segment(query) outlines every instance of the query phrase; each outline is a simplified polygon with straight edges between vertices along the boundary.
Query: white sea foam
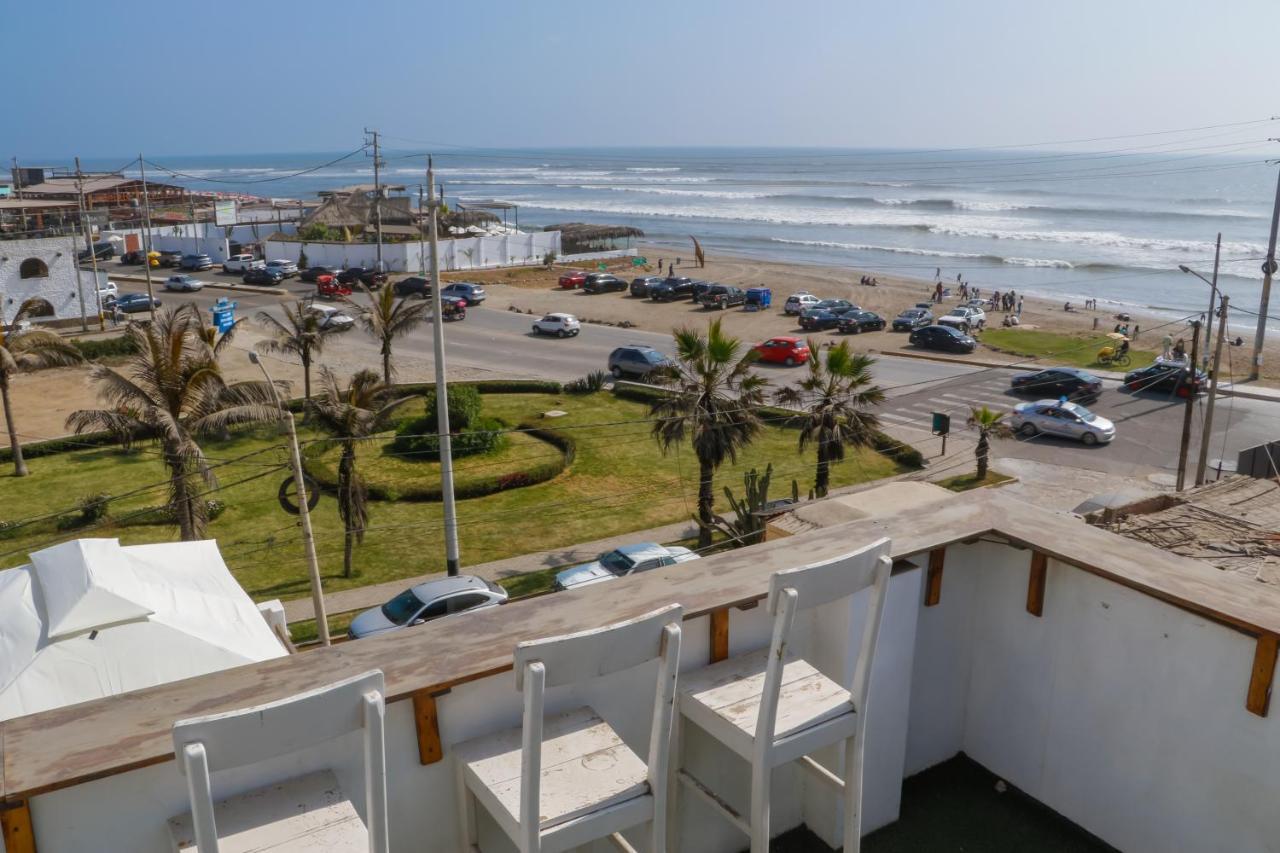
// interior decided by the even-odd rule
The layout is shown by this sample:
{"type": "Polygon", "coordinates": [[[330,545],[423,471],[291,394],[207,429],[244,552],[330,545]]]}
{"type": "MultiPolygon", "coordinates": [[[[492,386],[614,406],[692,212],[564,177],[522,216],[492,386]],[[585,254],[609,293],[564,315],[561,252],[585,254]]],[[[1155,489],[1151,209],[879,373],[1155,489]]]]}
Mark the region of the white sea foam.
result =
{"type": "Polygon", "coordinates": [[[844,249],[852,251],[877,251],[920,256],[959,259],[980,259],[1001,260],[997,257],[985,255],[980,253],[958,252],[907,247],[900,247],[818,240],[805,240],[781,238],[770,238],[771,242],[794,245],[844,249]]]}
{"type": "Polygon", "coordinates": [[[1070,262],[1065,260],[1015,257],[1002,258],[1003,263],[1011,265],[1028,267],[1051,268],[1072,269],[1075,265],[1070,262]]]}
{"type": "Polygon", "coordinates": [[[651,186],[636,187],[611,185],[582,185],[583,189],[645,194],[700,198],[723,199],[756,199],[772,197],[769,193],[758,192],[719,190],[695,190],[679,189],[651,186]]]}
{"type": "Polygon", "coordinates": [[[633,172],[676,172],[681,171],[681,167],[627,167],[626,171],[633,172]]]}

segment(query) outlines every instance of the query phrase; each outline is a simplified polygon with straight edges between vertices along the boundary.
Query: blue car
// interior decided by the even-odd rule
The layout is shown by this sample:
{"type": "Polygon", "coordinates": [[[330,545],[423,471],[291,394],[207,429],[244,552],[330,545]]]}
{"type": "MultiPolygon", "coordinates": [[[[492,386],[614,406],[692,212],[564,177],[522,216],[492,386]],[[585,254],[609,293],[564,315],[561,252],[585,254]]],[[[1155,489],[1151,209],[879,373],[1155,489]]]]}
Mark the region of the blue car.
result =
{"type": "Polygon", "coordinates": [[[464,299],[468,306],[476,306],[485,300],[486,294],[482,286],[476,283],[464,282],[455,282],[441,288],[442,295],[464,299]]]}
{"type": "Polygon", "coordinates": [[[114,300],[114,308],[126,314],[149,311],[152,306],[159,307],[162,302],[156,297],[153,301],[147,294],[139,293],[122,294],[114,300]]]}

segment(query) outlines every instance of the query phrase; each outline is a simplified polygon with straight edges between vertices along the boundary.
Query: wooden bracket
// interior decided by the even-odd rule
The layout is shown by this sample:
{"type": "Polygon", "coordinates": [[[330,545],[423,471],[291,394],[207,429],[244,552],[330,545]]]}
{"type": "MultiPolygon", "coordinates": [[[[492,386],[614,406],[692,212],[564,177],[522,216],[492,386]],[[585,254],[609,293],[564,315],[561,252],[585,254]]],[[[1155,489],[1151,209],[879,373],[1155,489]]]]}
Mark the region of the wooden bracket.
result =
{"type": "Polygon", "coordinates": [[[1027,612],[1040,618],[1043,614],[1045,588],[1047,577],[1047,555],[1041,552],[1033,551],[1031,557],[1026,606],[1027,612]]]}
{"type": "Polygon", "coordinates": [[[1246,701],[1247,711],[1263,717],[1267,716],[1278,652],[1280,648],[1280,637],[1274,634],[1262,634],[1257,638],[1254,658],[1246,701]]]}
{"type": "Polygon", "coordinates": [[[710,617],[710,662],[714,663],[724,660],[728,657],[729,641],[729,608],[721,608],[711,611],[710,617]]]}
{"type": "Polygon", "coordinates": [[[2,848],[9,853],[36,853],[37,849],[28,801],[21,800],[6,804],[0,803],[0,838],[3,842],[2,848]]]}
{"type": "Polygon", "coordinates": [[[435,693],[421,691],[415,692],[412,696],[415,723],[420,763],[426,765],[437,763],[444,757],[440,734],[436,699],[451,691],[445,690],[435,693]]]}
{"type": "Polygon", "coordinates": [[[946,549],[939,548],[930,551],[929,555],[926,579],[924,606],[929,607],[937,605],[940,601],[942,580],[946,549]]]}

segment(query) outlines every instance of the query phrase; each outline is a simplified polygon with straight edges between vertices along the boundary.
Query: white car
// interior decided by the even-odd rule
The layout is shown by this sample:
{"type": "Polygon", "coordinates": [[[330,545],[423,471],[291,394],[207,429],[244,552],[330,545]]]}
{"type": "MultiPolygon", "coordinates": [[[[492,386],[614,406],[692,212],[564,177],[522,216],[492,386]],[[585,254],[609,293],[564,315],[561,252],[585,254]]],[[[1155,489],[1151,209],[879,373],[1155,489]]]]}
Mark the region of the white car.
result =
{"type": "Polygon", "coordinates": [[[655,543],[640,543],[621,547],[600,555],[597,560],[564,570],[556,575],[555,589],[568,589],[599,583],[661,567],[698,559],[699,555],[687,548],[676,546],[665,546],[655,543]]]}
{"type": "Polygon", "coordinates": [[[321,328],[343,331],[350,329],[355,325],[355,319],[333,306],[313,304],[308,306],[306,310],[317,317],[318,323],[321,328]]]}
{"type": "Polygon", "coordinates": [[[562,313],[551,313],[532,323],[532,330],[536,333],[556,336],[561,338],[578,335],[580,331],[580,322],[574,315],[562,313]]]}
{"type": "Polygon", "coordinates": [[[164,283],[164,289],[168,291],[189,292],[193,292],[201,290],[204,285],[204,283],[190,275],[184,274],[180,274],[169,277],[164,283]]]}
{"type": "Polygon", "coordinates": [[[1115,425],[1110,420],[1095,414],[1088,409],[1075,403],[1049,399],[1024,403],[1015,406],[1009,422],[1010,428],[1029,438],[1042,434],[1078,440],[1088,446],[1110,443],[1116,435],[1115,425]]]}
{"type": "Polygon", "coordinates": [[[784,313],[788,315],[801,315],[804,311],[817,305],[822,301],[818,296],[805,292],[802,292],[790,295],[784,304],[784,313]]]}
{"type": "Polygon", "coordinates": [[[283,259],[276,259],[265,262],[265,268],[278,273],[284,277],[289,277],[296,276],[299,272],[298,266],[295,262],[283,259]]]}
{"type": "Polygon", "coordinates": [[[978,308],[967,306],[956,306],[951,312],[937,320],[937,324],[956,328],[966,333],[972,329],[981,329],[985,323],[985,312],[978,308]]]}
{"type": "Polygon", "coordinates": [[[266,266],[266,262],[254,258],[252,254],[238,254],[230,256],[222,265],[223,272],[234,273],[245,273],[252,269],[258,269],[266,266]]]}
{"type": "Polygon", "coordinates": [[[118,298],[118,287],[114,282],[107,280],[105,284],[99,287],[97,291],[99,301],[104,304],[110,300],[114,300],[118,298]]]}

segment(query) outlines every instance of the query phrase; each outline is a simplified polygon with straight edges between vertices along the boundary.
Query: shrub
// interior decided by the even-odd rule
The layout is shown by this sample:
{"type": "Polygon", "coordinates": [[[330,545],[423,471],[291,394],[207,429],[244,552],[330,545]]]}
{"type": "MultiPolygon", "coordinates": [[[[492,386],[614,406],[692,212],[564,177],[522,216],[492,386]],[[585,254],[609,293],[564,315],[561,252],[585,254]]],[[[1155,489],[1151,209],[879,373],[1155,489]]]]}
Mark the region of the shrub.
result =
{"type": "MultiPolygon", "coordinates": [[[[412,461],[438,461],[440,457],[440,444],[437,430],[437,416],[433,413],[426,416],[409,420],[401,424],[391,446],[392,452],[408,457],[412,461]]],[[[471,427],[451,435],[451,449],[453,458],[458,458],[497,451],[504,448],[508,443],[505,424],[496,418],[481,418],[473,419],[471,427]]]]}
{"type": "Polygon", "coordinates": [[[872,446],[878,452],[906,468],[919,469],[924,467],[924,458],[921,452],[912,446],[901,443],[884,433],[876,431],[872,441],[872,446]]]}
{"type": "MultiPolygon", "coordinates": [[[[117,435],[104,431],[78,435],[73,437],[53,439],[23,444],[24,457],[29,460],[35,458],[117,443],[117,435]]],[[[0,462],[12,462],[12,450],[7,444],[0,448],[0,462]]]]}
{"type": "MultiPolygon", "coordinates": [[[[448,385],[447,390],[447,399],[449,414],[449,431],[456,434],[466,429],[479,417],[482,405],[479,393],[475,387],[467,385],[448,385]]],[[[437,397],[434,390],[427,395],[426,404],[426,416],[432,424],[431,432],[435,432],[438,414],[437,409],[437,397]]]]}
{"type": "Polygon", "coordinates": [[[72,339],[71,342],[86,360],[94,360],[106,357],[127,356],[137,352],[136,344],[133,338],[126,335],[120,335],[106,338],[72,339]]]}
{"type": "MultiPolygon", "coordinates": [[[[147,507],[131,512],[124,516],[115,520],[121,526],[164,525],[177,525],[177,518],[170,503],[157,506],[147,507]]],[[[227,507],[223,501],[211,499],[205,502],[207,517],[210,521],[214,520],[224,513],[227,507]]]]}
{"type": "Polygon", "coordinates": [[[300,249],[297,265],[300,270],[306,270],[310,265],[305,249],[305,243],[300,249]]]}
{"type": "Polygon", "coordinates": [[[582,394],[595,393],[602,390],[609,378],[609,374],[605,371],[596,370],[581,378],[568,383],[563,387],[565,392],[573,394],[582,394]]]}

